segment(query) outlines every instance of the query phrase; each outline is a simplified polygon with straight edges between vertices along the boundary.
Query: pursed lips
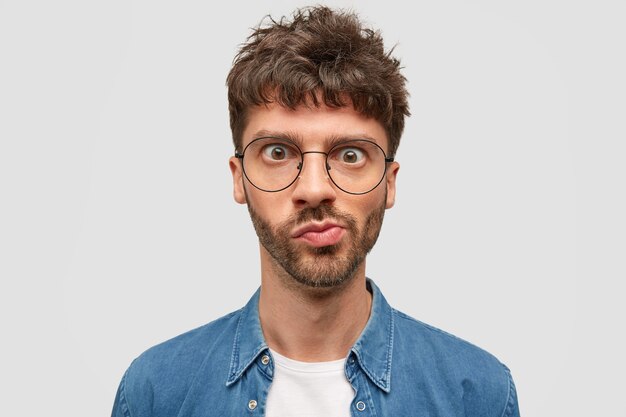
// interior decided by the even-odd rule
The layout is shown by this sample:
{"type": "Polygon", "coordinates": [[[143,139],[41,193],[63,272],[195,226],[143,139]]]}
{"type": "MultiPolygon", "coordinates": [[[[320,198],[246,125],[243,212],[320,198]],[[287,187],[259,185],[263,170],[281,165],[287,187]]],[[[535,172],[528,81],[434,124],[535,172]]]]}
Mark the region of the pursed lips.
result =
{"type": "Polygon", "coordinates": [[[292,233],[292,238],[305,241],[307,243],[315,247],[320,247],[333,245],[338,243],[345,233],[345,228],[337,223],[331,222],[324,222],[322,223],[310,223],[295,229],[292,233]]]}

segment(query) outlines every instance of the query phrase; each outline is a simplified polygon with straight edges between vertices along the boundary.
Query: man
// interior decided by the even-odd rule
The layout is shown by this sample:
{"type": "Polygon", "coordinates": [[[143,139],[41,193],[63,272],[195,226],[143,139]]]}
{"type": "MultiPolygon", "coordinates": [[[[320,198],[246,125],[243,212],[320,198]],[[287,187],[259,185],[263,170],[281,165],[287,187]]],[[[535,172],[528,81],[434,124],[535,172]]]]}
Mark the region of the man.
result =
{"type": "Polygon", "coordinates": [[[235,416],[453,416],[519,416],[515,387],[508,369],[485,351],[392,309],[374,283],[365,276],[365,259],[378,237],[385,210],[394,206],[399,165],[394,159],[408,110],[404,76],[399,73],[399,62],[386,53],[379,33],[363,28],[355,15],[318,7],[297,11],[290,22],[284,19],[258,28],[241,49],[227,78],[229,106],[235,153],[230,162],[236,203],[246,204],[260,242],[261,287],[244,308],[148,350],[132,363],[121,381],[113,411],[114,417],[235,416]]]}

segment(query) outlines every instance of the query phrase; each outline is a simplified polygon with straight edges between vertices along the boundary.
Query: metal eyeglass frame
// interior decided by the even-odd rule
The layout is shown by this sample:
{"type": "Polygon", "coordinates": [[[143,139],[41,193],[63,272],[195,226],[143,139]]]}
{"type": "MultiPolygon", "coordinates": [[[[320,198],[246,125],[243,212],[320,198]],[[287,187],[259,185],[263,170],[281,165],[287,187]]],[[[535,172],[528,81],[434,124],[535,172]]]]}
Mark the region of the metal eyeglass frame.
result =
{"type": "Polygon", "coordinates": [[[291,141],[284,138],[269,136],[264,136],[252,140],[244,149],[242,153],[235,150],[235,157],[241,160],[242,169],[246,178],[250,184],[261,191],[273,193],[282,191],[288,188],[295,183],[300,176],[304,163],[304,155],[314,153],[326,155],[325,166],[328,176],[332,183],[339,189],[347,194],[356,195],[361,195],[366,194],[374,190],[381,184],[385,177],[387,169],[387,164],[394,161],[394,157],[388,157],[382,147],[372,141],[365,139],[352,139],[338,143],[332,147],[328,152],[312,151],[303,152],[298,145],[291,141]],[[248,176],[245,169],[244,158],[247,148],[255,142],[264,139],[275,139],[292,144],[300,153],[300,160],[297,167],[298,173],[290,183],[281,189],[275,190],[268,190],[261,188],[254,183],[248,176]],[[336,147],[343,146],[352,142],[361,142],[363,141],[367,142],[380,149],[384,156],[385,164],[385,168],[379,181],[370,190],[362,192],[351,192],[344,189],[335,182],[330,173],[331,168],[328,162],[328,157],[336,147]]]}

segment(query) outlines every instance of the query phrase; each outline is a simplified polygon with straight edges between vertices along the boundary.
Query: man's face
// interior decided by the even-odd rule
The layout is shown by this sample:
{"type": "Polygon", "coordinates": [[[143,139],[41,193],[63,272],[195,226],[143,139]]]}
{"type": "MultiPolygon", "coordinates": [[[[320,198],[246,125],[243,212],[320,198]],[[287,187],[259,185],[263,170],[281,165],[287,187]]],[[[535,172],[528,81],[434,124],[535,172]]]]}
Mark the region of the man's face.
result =
{"type": "Polygon", "coordinates": [[[395,199],[395,181],[399,166],[396,162],[388,164],[384,179],[373,191],[362,195],[348,194],[336,187],[330,179],[325,169],[325,154],[305,152],[327,152],[337,141],[365,138],[378,144],[383,150],[387,151],[387,137],[383,126],[376,120],[362,116],[351,107],[337,108],[300,106],[294,110],[271,104],[254,108],[249,111],[248,124],[243,134],[243,148],[255,139],[265,136],[272,136],[292,139],[305,154],[303,167],[298,178],[290,187],[278,192],[265,192],[254,187],[244,176],[240,159],[234,158],[229,161],[234,181],[234,196],[236,201],[247,205],[260,242],[262,256],[299,283],[312,287],[330,287],[342,284],[352,278],[375,243],[381,227],[385,209],[392,207],[395,199]]]}

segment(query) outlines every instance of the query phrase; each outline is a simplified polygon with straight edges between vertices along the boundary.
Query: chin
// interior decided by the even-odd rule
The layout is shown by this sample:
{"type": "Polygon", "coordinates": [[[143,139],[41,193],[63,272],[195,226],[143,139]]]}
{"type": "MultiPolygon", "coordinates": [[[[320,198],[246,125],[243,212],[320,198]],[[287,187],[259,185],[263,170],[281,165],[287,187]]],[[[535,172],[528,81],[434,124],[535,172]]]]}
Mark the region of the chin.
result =
{"type": "Polygon", "coordinates": [[[324,256],[324,257],[332,255],[336,255],[340,252],[341,248],[341,244],[335,244],[337,245],[332,245],[313,248],[310,252],[314,255],[319,256],[324,256]]]}
{"type": "Polygon", "coordinates": [[[294,281],[308,288],[315,289],[320,289],[327,290],[334,289],[342,287],[352,280],[352,276],[346,277],[335,277],[313,278],[308,277],[304,278],[291,275],[294,281]]]}

